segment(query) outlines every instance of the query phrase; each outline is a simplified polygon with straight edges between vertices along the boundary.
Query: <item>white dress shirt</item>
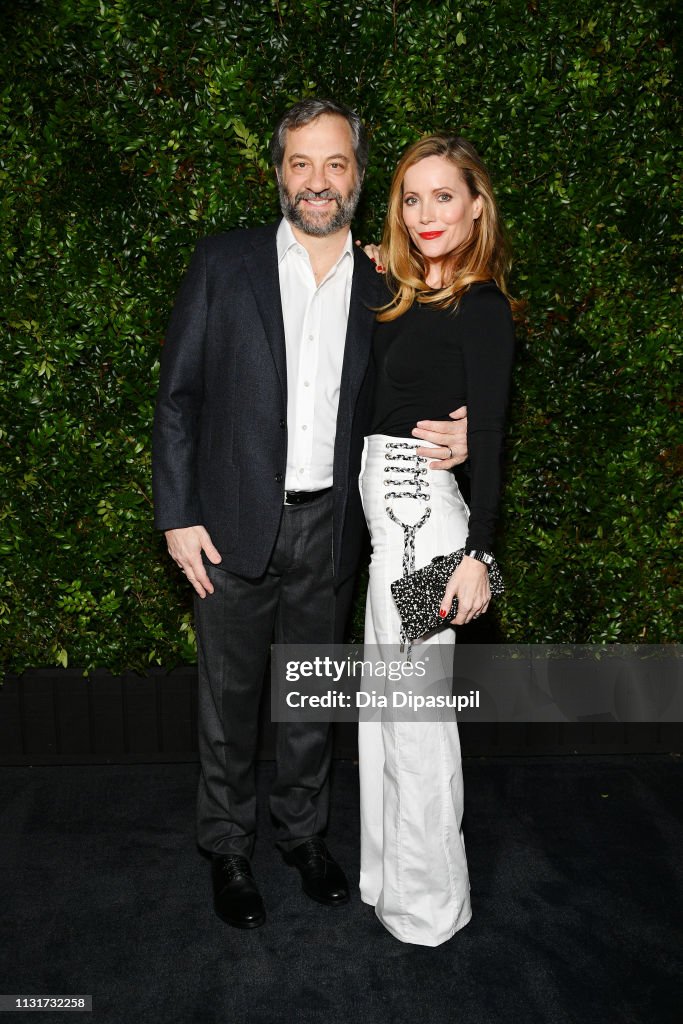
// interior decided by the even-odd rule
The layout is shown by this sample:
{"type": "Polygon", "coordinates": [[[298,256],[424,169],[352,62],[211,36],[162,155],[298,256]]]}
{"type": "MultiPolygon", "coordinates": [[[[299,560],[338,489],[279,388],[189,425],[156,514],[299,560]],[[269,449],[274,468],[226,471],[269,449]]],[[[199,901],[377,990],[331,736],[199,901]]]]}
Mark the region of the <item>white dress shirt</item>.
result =
{"type": "Polygon", "coordinates": [[[316,284],[308,253],[295,237],[289,222],[282,219],[276,235],[280,287],[286,346],[288,404],[287,409],[288,444],[285,484],[285,490],[315,491],[332,485],[335,434],[353,271],[353,251],[350,231],[341,255],[320,285],[316,284]]]}

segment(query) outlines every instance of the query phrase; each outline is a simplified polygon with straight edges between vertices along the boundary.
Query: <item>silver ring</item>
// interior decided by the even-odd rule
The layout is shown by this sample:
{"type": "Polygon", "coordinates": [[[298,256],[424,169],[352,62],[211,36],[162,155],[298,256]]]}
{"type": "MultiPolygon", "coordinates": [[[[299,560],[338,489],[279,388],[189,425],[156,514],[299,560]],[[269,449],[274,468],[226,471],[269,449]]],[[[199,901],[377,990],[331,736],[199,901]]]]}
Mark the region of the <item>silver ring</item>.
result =
{"type": "Polygon", "coordinates": [[[452,449],[449,445],[448,447],[449,455],[449,459],[451,459],[453,458],[453,454],[452,449]]]}

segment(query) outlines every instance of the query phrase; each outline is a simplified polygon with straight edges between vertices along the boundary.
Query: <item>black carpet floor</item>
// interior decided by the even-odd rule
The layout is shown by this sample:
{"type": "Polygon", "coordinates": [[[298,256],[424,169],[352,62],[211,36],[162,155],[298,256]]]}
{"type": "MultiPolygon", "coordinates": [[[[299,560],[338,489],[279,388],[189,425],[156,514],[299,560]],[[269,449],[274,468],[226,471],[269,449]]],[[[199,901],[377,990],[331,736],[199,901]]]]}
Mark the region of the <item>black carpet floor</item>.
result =
{"type": "MultiPolygon", "coordinates": [[[[267,905],[267,925],[250,933],[234,930],[216,919],[211,908],[209,866],[193,841],[197,764],[0,769],[2,915],[1,926],[0,994],[93,994],[93,1012],[85,1017],[100,1024],[175,1022],[206,1024],[319,1024],[443,1024],[680,1024],[683,1020],[681,981],[683,974],[681,823],[683,762],[678,756],[465,759],[465,833],[472,886],[473,920],[449,942],[435,949],[402,944],[387,933],[354,891],[351,905],[331,910],[311,902],[300,892],[298,876],[276,854],[266,808],[272,764],[259,765],[261,826],[254,866],[267,905]]],[[[358,874],[358,779],[354,763],[335,763],[329,846],[355,882],[358,874]]],[[[71,1012],[29,1012],[29,1020],[78,1020],[71,1012]]]]}

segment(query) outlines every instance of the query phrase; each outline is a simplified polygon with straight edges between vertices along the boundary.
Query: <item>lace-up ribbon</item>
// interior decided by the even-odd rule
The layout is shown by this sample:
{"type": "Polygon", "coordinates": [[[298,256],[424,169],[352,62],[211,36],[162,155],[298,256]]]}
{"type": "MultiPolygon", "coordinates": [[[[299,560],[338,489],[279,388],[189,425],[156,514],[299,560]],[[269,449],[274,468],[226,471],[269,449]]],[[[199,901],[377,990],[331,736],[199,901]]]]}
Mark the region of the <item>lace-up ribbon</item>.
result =
{"type": "MultiPolygon", "coordinates": [[[[384,486],[400,486],[405,488],[401,491],[390,491],[385,494],[385,498],[413,498],[424,501],[430,500],[428,480],[419,479],[427,474],[427,470],[421,465],[427,460],[416,454],[415,446],[402,442],[387,442],[387,449],[404,449],[411,454],[400,452],[396,454],[385,453],[385,459],[389,461],[408,461],[414,465],[406,467],[385,467],[385,473],[396,473],[411,474],[398,479],[387,478],[384,486]]],[[[431,508],[427,507],[420,519],[415,524],[407,524],[397,517],[388,504],[385,509],[390,520],[403,529],[404,537],[404,548],[402,562],[402,576],[406,576],[415,570],[415,534],[431,516],[431,508]]],[[[408,639],[401,625],[400,636],[401,649],[407,645],[406,660],[411,661],[412,644],[408,639]]]]}

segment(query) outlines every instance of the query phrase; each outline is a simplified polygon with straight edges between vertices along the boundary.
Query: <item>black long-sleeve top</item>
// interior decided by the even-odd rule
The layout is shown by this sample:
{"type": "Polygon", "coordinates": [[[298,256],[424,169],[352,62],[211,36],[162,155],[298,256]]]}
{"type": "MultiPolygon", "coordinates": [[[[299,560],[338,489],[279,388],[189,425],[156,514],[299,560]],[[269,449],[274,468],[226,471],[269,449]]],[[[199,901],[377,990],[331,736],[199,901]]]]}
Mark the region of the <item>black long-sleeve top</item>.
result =
{"type": "Polygon", "coordinates": [[[503,446],[514,352],[514,328],[509,302],[493,281],[473,284],[461,299],[456,310],[437,309],[417,302],[403,315],[393,321],[377,323],[372,351],[377,373],[372,433],[411,438],[416,421],[424,419],[448,419],[448,413],[467,404],[468,428],[467,435],[471,480],[469,532],[465,547],[492,550],[501,491],[503,446]]]}

